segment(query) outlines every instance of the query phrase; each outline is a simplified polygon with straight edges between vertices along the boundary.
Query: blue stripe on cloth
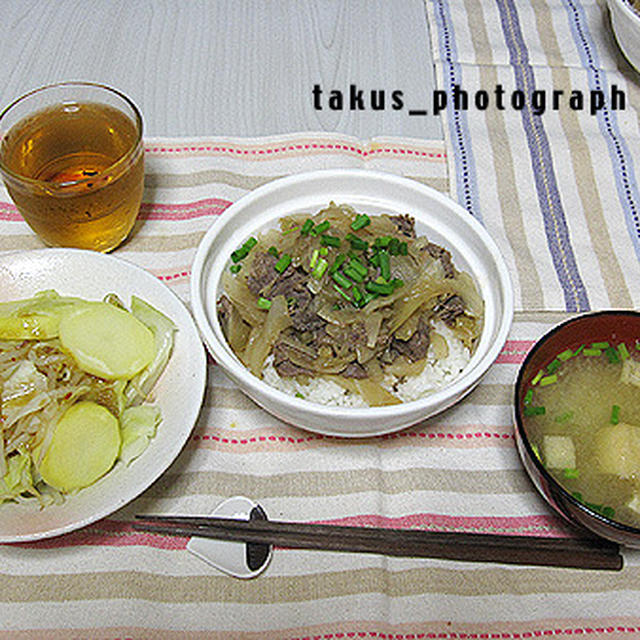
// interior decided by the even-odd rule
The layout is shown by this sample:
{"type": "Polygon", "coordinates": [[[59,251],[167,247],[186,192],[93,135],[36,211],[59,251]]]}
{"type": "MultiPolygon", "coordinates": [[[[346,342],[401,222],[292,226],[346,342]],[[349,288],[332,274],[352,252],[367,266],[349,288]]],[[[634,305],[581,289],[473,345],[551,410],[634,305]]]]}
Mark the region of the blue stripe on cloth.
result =
{"type": "Polygon", "coordinates": [[[461,84],[461,71],[460,66],[457,62],[457,53],[454,33],[448,4],[448,0],[433,0],[438,31],[438,40],[442,58],[444,62],[444,79],[446,87],[448,123],[454,155],[458,201],[478,220],[482,222],[482,216],[478,198],[478,191],[474,156],[471,144],[466,113],[461,110],[454,109],[452,99],[454,87],[461,84]]]}
{"type": "Polygon", "coordinates": [[[579,272],[571,244],[565,215],[558,187],[547,135],[540,116],[535,116],[529,106],[530,95],[535,89],[535,79],[522,33],[518,13],[513,0],[497,0],[503,33],[514,72],[517,89],[523,92],[526,97],[525,106],[521,111],[521,116],[530,156],[540,210],[542,214],[547,242],[557,276],[563,292],[567,311],[584,311],[590,308],[587,292],[579,272]]]}
{"type": "MultiPolygon", "coordinates": [[[[637,257],[640,258],[640,213],[639,206],[640,200],[637,181],[636,182],[633,160],[625,140],[619,129],[616,113],[609,108],[608,100],[605,100],[604,107],[596,115],[601,133],[607,144],[619,200],[624,211],[627,228],[637,257]]],[[[569,25],[583,64],[587,72],[589,87],[591,91],[600,91],[607,95],[607,85],[606,74],[600,67],[596,46],[589,30],[584,8],[572,0],[565,0],[569,25]]]]}

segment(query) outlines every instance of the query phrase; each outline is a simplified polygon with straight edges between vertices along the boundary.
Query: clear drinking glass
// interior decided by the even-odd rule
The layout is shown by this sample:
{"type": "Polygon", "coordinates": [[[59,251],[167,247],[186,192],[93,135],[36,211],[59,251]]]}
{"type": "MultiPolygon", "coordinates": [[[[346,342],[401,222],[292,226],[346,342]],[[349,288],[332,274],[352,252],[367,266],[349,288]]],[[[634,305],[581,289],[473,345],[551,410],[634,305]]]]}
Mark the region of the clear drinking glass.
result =
{"type": "Polygon", "coordinates": [[[143,123],[139,110],[128,97],[116,90],[103,85],[83,82],[65,82],[36,89],[13,102],[0,113],[0,172],[10,195],[24,219],[38,236],[48,245],[80,248],[106,252],[114,249],[124,241],[134,226],[141,203],[144,183],[144,156],[142,138],[143,123]]]}

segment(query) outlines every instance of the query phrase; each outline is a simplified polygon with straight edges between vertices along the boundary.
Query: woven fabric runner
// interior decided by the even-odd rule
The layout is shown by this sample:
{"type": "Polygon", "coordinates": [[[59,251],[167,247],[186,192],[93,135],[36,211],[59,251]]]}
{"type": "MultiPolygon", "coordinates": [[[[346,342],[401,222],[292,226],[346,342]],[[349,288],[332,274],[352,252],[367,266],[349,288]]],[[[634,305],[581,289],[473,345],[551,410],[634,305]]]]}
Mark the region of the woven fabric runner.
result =
{"type": "MultiPolygon", "coordinates": [[[[523,471],[514,445],[511,404],[516,371],[534,340],[574,309],[635,305],[640,292],[630,213],[616,185],[615,159],[595,116],[574,114],[584,132],[579,148],[556,112],[542,119],[553,170],[535,165],[522,113],[468,112],[458,128],[454,111],[445,113],[446,142],[381,138],[365,141],[334,135],[297,135],[255,139],[147,139],[146,197],[134,235],[114,254],[152,271],[189,305],[190,266],[199,240],[232,202],[265,182],[301,171],[338,167],[369,168],[397,173],[449,192],[485,224],[510,263],[517,291],[517,310],[512,332],[497,361],[475,391],[457,407],[397,434],[355,441],[320,436],[284,424],[254,405],[209,361],[207,391],[202,413],[183,452],[157,483],[129,505],[100,522],[60,538],[29,544],[0,546],[0,639],[229,638],[283,640],[354,638],[515,638],[582,635],[628,638],[639,637],[640,556],[629,551],[622,573],[591,572],[277,549],[266,572],[252,581],[235,580],[215,571],[185,550],[187,539],[135,533],[130,526],[134,513],[198,513],[210,511],[226,497],[242,494],[258,500],[272,518],[331,523],[552,536],[568,535],[568,530],[539,497],[523,471]],[[539,176],[554,179],[556,199],[544,208],[539,176]]],[[[536,74],[562,69],[573,87],[587,89],[589,73],[570,34],[570,3],[480,3],[470,1],[427,4],[442,88],[450,72],[472,90],[488,86],[480,72],[502,74],[504,86],[517,81],[502,17],[509,8],[525,24],[529,53],[536,74]],[[562,65],[553,63],[544,39],[554,32],[562,65]],[[542,30],[541,11],[552,16],[551,27],[542,30]]],[[[0,192],[0,251],[41,248],[4,193],[0,192]]],[[[637,118],[628,111],[615,115],[630,180],[637,118]]],[[[612,62],[605,72],[627,91],[628,106],[638,98],[627,76],[612,62]]],[[[601,5],[584,5],[592,27],[607,16],[601,5]]],[[[542,87],[562,86],[557,79],[542,81],[542,87]]]]}

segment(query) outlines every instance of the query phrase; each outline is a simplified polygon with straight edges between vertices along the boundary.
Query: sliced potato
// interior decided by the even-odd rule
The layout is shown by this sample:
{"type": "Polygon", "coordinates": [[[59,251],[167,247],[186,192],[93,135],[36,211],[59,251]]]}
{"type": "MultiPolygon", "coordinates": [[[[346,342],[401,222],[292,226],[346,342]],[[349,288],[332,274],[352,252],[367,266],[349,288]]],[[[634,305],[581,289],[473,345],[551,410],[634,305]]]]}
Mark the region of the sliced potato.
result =
{"type": "Polygon", "coordinates": [[[640,473],[640,427],[621,422],[616,425],[608,425],[599,429],[594,437],[594,444],[597,455],[597,462],[600,472],[613,474],[623,478],[629,478],[640,473]]]}
{"type": "Polygon", "coordinates": [[[91,485],[111,469],[119,453],[121,442],[120,430],[118,420],[104,407],[88,400],[72,405],[62,416],[56,425],[50,442],[40,464],[39,471],[46,483],[64,493],[74,491],[91,485]]]}
{"type": "Polygon", "coordinates": [[[130,313],[105,302],[96,302],[62,319],[59,330],[59,337],[64,348],[70,352],[80,368],[89,373],[107,379],[128,379],[133,377],[148,365],[153,360],[155,353],[155,344],[153,332],[130,313]]]}

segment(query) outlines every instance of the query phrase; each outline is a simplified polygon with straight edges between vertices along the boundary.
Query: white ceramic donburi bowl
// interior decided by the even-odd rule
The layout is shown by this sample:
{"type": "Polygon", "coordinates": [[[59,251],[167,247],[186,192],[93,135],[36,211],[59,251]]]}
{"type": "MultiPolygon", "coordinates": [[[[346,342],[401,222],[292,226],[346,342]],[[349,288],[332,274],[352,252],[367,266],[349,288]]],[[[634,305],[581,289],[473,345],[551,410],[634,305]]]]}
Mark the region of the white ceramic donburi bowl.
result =
{"type": "Polygon", "coordinates": [[[230,206],[207,232],[198,248],[192,268],[191,291],[192,310],[204,341],[213,357],[240,389],[265,409],[286,422],[323,434],[352,437],[380,435],[401,429],[440,412],[458,401],[473,388],[494,361],[503,346],[510,328],[513,314],[513,292],[506,265],[496,246],[483,227],[461,207],[439,192],[412,180],[390,174],[361,170],[325,170],[295,175],[271,182],[249,193],[230,206]],[[392,406],[364,408],[326,406],[285,394],[252,375],[241,363],[226,342],[217,317],[216,303],[221,293],[220,276],[228,266],[231,253],[250,236],[265,228],[276,226],[279,218],[297,212],[315,214],[331,202],[353,205],[358,211],[369,215],[408,213],[416,219],[416,232],[449,249],[457,268],[469,272],[475,280],[485,303],[484,327],[476,351],[460,376],[447,386],[422,399],[392,406]]]}
{"type": "Polygon", "coordinates": [[[608,0],[608,4],[610,12],[613,31],[617,42],[623,54],[636,70],[640,71],[640,16],[629,4],[627,0],[608,0]]]}

